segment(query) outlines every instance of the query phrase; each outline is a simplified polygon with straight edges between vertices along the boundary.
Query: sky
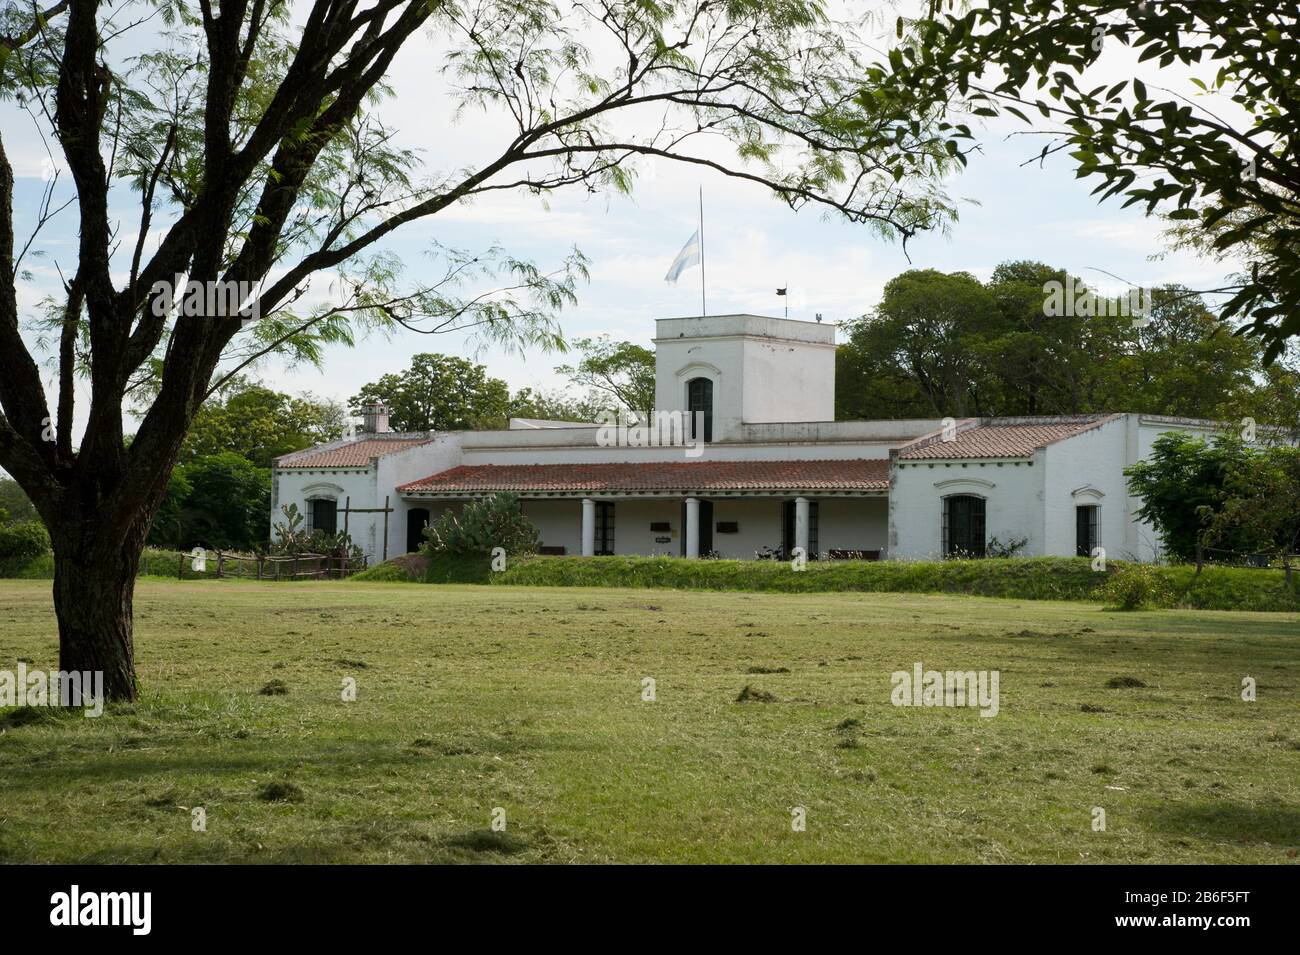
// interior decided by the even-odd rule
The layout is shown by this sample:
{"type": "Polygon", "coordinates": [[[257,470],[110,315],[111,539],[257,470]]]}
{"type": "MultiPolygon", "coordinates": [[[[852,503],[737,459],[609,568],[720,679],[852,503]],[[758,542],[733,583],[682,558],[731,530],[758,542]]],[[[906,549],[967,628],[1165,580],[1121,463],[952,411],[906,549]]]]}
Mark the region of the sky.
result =
{"type": "MultiPolygon", "coordinates": [[[[1107,272],[1144,288],[1170,282],[1205,288],[1218,286],[1230,266],[1163,250],[1163,222],[1112,200],[1100,204],[1090,193],[1096,182],[1076,179],[1071,160],[1063,153],[1032,162],[1043,142],[1012,118],[981,129],[981,151],[946,185],[960,212],[950,235],[919,235],[906,248],[883,240],[865,228],[825,217],[811,208],[796,214],[760,187],[662,160],[643,169],[632,196],[561,192],[544,198],[494,193],[403,229],[384,248],[402,257],[413,277],[427,271],[429,242],[473,250],[496,244],[544,269],[557,267],[569,249],[577,246],[590,260],[590,282],[579,289],[579,302],[560,316],[568,339],[602,335],[650,346],[656,318],[700,314],[700,269],[688,269],[675,286],[663,281],[669,265],[698,225],[702,189],[708,313],[749,312],[780,316],[788,303],[790,318],[835,322],[862,316],[878,302],[886,281],[911,267],[967,271],[985,280],[1000,262],[1032,258],[1075,273],[1109,294],[1127,288],[1107,272]],[[788,300],[775,296],[777,286],[790,288],[788,300]]],[[[553,371],[567,356],[534,351],[522,356],[480,346],[463,335],[422,336],[404,332],[328,349],[321,369],[267,362],[255,374],[271,387],[346,401],[368,381],[404,368],[415,352],[434,351],[474,358],[515,389],[563,387],[565,380],[553,371]]],[[[438,63],[444,62],[442,40],[423,35],[399,53],[389,77],[395,96],[380,108],[383,116],[433,169],[463,166],[491,153],[506,131],[501,116],[474,114],[450,120],[438,63]]],[[[34,227],[44,152],[30,121],[8,103],[0,104],[0,127],[15,170],[15,226],[20,237],[34,227]]],[[[20,291],[26,315],[57,280],[56,261],[70,275],[75,247],[75,211],[71,210],[43,230],[38,244],[46,257],[26,260],[34,276],[20,291]]],[[[1148,83],[1195,95],[1186,76],[1135,63],[1125,50],[1096,68],[1097,84],[1140,74],[1148,83]]],[[[124,246],[132,237],[132,196],[115,197],[123,213],[124,246]]],[[[79,418],[85,413],[87,387],[79,387],[79,418]]],[[[65,175],[58,195],[72,195],[65,175]]]]}

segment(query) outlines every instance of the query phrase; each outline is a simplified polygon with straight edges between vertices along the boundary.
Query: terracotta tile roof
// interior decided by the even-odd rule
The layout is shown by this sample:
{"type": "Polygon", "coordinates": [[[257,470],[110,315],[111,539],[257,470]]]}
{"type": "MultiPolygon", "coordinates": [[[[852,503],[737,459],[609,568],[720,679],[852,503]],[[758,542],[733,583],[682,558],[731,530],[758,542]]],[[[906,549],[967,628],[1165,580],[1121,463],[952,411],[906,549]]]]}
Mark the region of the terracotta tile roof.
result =
{"type": "Polygon", "coordinates": [[[1114,420],[1119,415],[1089,415],[1071,417],[1017,418],[1001,418],[981,419],[971,427],[963,428],[963,422],[958,423],[958,433],[954,440],[943,442],[941,434],[928,435],[899,449],[899,460],[1031,457],[1038,449],[1114,420]]]}
{"type": "Polygon", "coordinates": [[[889,485],[889,461],[881,459],[836,460],[665,462],[573,464],[459,466],[399,487],[398,492],[411,493],[517,491],[573,492],[757,490],[887,490],[889,485]]]}
{"type": "Polygon", "coordinates": [[[280,469],[366,467],[372,457],[380,457],[430,441],[427,435],[407,438],[363,438],[337,447],[320,450],[309,450],[281,457],[274,463],[280,469]]]}

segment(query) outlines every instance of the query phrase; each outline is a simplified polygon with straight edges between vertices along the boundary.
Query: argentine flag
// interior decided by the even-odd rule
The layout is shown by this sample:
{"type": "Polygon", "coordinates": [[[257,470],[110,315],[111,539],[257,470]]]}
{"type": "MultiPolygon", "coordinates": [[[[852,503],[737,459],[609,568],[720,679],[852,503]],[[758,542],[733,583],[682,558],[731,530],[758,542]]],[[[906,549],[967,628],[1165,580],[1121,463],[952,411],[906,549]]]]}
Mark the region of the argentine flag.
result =
{"type": "Polygon", "coordinates": [[[697,230],[686,243],[673,262],[665,277],[665,281],[669,283],[675,283],[683,271],[692,266],[700,263],[700,250],[699,231],[697,230]]]}

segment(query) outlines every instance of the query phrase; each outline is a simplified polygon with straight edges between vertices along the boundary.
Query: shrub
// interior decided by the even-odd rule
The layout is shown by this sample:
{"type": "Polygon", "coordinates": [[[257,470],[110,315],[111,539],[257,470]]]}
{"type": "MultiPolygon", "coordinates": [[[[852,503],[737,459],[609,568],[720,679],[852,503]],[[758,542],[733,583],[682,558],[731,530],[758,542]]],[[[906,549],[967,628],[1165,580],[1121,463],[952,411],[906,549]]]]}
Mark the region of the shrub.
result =
{"type": "Polygon", "coordinates": [[[296,504],[292,503],[281,508],[286,520],[274,524],[273,538],[267,550],[270,555],[294,557],[305,554],[318,554],[341,560],[345,558],[350,566],[359,567],[364,564],[364,553],[361,548],[353,543],[350,535],[341,531],[332,534],[318,528],[309,535],[302,528],[304,518],[296,504]]]}
{"type": "Polygon", "coordinates": [[[1099,589],[1098,594],[1109,607],[1121,610],[1131,610],[1166,605],[1171,601],[1171,595],[1167,584],[1158,567],[1148,564],[1129,563],[1118,568],[1099,589]]]}
{"type": "Polygon", "coordinates": [[[23,562],[43,556],[50,551],[50,539],[46,528],[38,521],[24,521],[0,527],[0,559],[10,559],[23,562]]]}
{"type": "Polygon", "coordinates": [[[459,516],[447,511],[425,530],[429,556],[450,555],[460,557],[489,555],[497,547],[503,548],[508,555],[535,553],[540,543],[539,529],[524,517],[518,496],[510,493],[498,493],[467,503],[459,516]]]}
{"type": "Polygon", "coordinates": [[[990,538],[986,546],[986,556],[992,558],[1008,558],[1017,556],[1028,544],[1028,537],[1010,538],[1005,544],[995,536],[990,538]]]}

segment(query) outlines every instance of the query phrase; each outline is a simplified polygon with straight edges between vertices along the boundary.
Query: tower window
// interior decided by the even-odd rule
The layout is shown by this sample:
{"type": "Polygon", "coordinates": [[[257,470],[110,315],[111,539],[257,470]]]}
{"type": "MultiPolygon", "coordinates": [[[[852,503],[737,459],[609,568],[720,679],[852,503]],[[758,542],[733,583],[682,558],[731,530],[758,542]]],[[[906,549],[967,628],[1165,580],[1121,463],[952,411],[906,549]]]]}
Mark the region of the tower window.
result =
{"type": "Polygon", "coordinates": [[[687,401],[690,420],[690,433],[693,440],[712,441],[713,437],[713,380],[706,378],[693,378],[687,384],[687,401]],[[702,414],[703,434],[698,434],[699,414],[702,414]]]}

